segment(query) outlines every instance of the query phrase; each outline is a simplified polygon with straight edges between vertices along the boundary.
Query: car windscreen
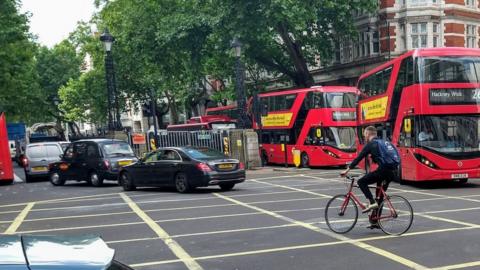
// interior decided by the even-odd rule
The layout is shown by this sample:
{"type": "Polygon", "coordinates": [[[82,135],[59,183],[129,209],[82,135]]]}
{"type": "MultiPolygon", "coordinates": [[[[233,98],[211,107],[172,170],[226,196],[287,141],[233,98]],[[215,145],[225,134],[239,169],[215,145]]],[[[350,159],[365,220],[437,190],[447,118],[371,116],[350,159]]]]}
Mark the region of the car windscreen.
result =
{"type": "Polygon", "coordinates": [[[49,158],[57,158],[64,152],[56,145],[46,145],[47,154],[49,158]]]}
{"type": "Polygon", "coordinates": [[[194,159],[205,160],[224,159],[227,158],[225,155],[215,150],[208,148],[187,148],[189,149],[185,149],[185,153],[189,156],[194,159]]]}
{"type": "Polygon", "coordinates": [[[111,142],[107,143],[104,143],[102,146],[104,152],[106,156],[110,157],[119,156],[134,156],[133,150],[131,149],[130,145],[124,142],[111,142]]]}

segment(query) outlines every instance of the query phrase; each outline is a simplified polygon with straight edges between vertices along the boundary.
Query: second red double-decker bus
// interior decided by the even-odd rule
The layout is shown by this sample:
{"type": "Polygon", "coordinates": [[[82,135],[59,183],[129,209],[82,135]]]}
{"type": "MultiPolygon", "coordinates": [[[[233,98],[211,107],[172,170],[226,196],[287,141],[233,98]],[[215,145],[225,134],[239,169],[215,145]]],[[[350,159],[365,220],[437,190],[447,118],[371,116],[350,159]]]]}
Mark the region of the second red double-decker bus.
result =
{"type": "MultiPolygon", "coordinates": [[[[285,151],[287,151],[287,163],[293,164],[292,150],[299,150],[301,154],[301,166],[344,166],[352,160],[356,155],[355,135],[356,117],[355,109],[358,92],[357,88],[342,86],[319,86],[310,88],[266,93],[258,95],[261,106],[268,108],[268,116],[262,116],[262,124],[260,132],[260,152],[263,163],[285,164],[285,151]],[[282,145],[286,145],[286,149],[282,145]]],[[[255,123],[253,128],[260,129],[259,124],[255,123]]]]}
{"type": "Polygon", "coordinates": [[[209,116],[227,116],[231,118],[232,119],[237,119],[238,117],[238,112],[237,105],[233,104],[231,105],[221,106],[217,107],[207,108],[206,111],[206,115],[209,116]]]}
{"type": "Polygon", "coordinates": [[[384,64],[361,76],[358,83],[363,98],[358,105],[359,135],[366,125],[376,125],[380,136],[391,141],[398,146],[401,156],[401,179],[414,181],[435,180],[456,180],[464,183],[470,178],[480,178],[480,50],[461,48],[434,48],[414,50],[384,64]]]}
{"type": "Polygon", "coordinates": [[[188,120],[186,124],[176,124],[167,126],[167,131],[192,131],[203,130],[236,129],[236,121],[227,116],[221,115],[217,115],[215,116],[203,116],[193,117],[188,120]]]}

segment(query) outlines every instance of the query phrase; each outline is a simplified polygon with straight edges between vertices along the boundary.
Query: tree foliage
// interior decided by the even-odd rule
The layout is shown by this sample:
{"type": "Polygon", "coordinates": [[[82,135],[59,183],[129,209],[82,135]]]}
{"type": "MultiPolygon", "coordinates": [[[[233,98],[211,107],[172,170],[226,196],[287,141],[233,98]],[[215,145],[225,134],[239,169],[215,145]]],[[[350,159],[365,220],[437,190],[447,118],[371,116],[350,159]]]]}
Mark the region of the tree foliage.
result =
{"type": "Polygon", "coordinates": [[[34,58],[36,48],[35,44],[31,41],[32,37],[29,33],[28,22],[27,16],[18,12],[18,3],[14,0],[2,0],[0,3],[0,110],[6,112],[9,121],[25,121],[30,122],[42,115],[37,110],[39,101],[40,91],[37,81],[34,58]]]}

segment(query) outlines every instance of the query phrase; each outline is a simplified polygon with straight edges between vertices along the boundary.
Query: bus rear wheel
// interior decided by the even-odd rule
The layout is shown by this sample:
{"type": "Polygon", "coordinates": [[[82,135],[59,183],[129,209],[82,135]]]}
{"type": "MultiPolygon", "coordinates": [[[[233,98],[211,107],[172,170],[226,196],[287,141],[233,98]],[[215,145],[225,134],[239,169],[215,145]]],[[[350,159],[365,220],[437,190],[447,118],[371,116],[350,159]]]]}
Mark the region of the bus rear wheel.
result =
{"type": "Polygon", "coordinates": [[[308,153],[307,155],[304,151],[301,155],[301,167],[306,168],[310,167],[309,166],[309,160],[308,153]]]}

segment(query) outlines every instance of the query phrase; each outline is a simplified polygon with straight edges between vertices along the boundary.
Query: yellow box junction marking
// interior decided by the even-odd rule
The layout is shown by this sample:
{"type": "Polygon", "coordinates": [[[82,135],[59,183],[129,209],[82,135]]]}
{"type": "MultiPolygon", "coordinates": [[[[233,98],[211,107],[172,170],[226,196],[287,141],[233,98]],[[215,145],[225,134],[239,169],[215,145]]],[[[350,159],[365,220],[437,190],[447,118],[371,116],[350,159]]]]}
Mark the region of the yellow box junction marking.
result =
{"type": "Polygon", "coordinates": [[[187,267],[188,269],[195,270],[203,270],[203,268],[182,248],[176,241],[172,239],[168,233],[163,229],[149,216],[134,202],[125,194],[121,193],[120,195],[122,198],[139,217],[146,223],[171,250],[187,267]]]}
{"type": "Polygon", "coordinates": [[[5,234],[14,234],[16,231],[20,226],[29,212],[33,207],[35,204],[33,201],[32,203],[28,203],[26,207],[24,208],[5,232],[5,234]]]}
{"type": "MultiPolygon", "coordinates": [[[[320,228],[311,224],[292,219],[270,211],[239,201],[217,193],[212,193],[216,196],[251,209],[255,210],[274,217],[291,223],[296,224],[313,231],[318,232],[336,239],[342,241],[349,241],[354,240],[320,228]]],[[[362,242],[350,242],[350,244],[354,245],[363,249],[374,253],[401,264],[409,267],[413,269],[429,269],[424,266],[402,257],[382,249],[373,246],[362,242]]]]}
{"type": "Polygon", "coordinates": [[[471,262],[459,264],[454,265],[444,266],[431,269],[433,270],[443,270],[460,269],[470,267],[480,266],[480,261],[473,261],[475,262],[471,262]]]}

